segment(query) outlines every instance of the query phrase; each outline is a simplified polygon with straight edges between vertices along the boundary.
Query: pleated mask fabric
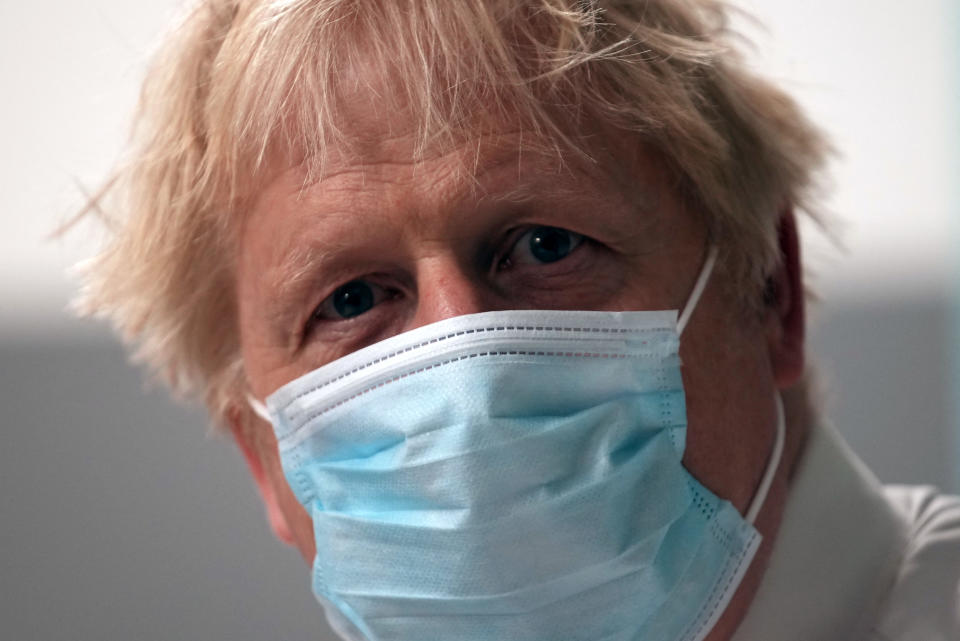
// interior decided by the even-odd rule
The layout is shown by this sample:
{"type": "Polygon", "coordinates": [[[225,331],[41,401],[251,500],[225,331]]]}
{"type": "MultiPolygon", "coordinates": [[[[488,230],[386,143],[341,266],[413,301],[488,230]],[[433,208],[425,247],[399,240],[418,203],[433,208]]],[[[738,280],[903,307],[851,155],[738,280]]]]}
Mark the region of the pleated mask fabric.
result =
{"type": "Polygon", "coordinates": [[[401,334],[332,362],[282,387],[267,399],[267,410],[276,432],[283,467],[291,488],[313,518],[317,552],[313,567],[313,589],[335,630],[346,639],[370,641],[699,641],[710,631],[738,586],[759,545],[760,536],[749,521],[693,478],[681,464],[686,440],[686,407],[680,368],[678,312],[602,312],[521,310],[482,313],[448,319],[401,334]]]}

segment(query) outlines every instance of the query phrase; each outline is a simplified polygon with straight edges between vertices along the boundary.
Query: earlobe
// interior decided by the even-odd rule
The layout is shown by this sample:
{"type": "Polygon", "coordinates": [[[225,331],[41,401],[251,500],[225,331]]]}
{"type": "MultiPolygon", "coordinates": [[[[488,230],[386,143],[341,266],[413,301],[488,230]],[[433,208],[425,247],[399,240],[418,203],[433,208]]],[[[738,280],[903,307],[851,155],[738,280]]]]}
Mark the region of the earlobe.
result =
{"type": "Polygon", "coordinates": [[[799,382],[803,375],[805,367],[805,303],[798,229],[793,209],[787,206],[781,214],[778,229],[778,238],[780,261],[768,280],[764,295],[770,325],[769,344],[771,363],[776,384],[781,389],[789,388],[799,382]]]}
{"type": "Polygon", "coordinates": [[[281,507],[279,498],[264,463],[255,433],[257,426],[247,424],[244,420],[249,418],[242,412],[236,409],[231,409],[227,414],[231,433],[247,464],[249,470],[264,503],[267,514],[268,521],[276,537],[285,543],[292,545],[296,544],[291,528],[281,507]]]}

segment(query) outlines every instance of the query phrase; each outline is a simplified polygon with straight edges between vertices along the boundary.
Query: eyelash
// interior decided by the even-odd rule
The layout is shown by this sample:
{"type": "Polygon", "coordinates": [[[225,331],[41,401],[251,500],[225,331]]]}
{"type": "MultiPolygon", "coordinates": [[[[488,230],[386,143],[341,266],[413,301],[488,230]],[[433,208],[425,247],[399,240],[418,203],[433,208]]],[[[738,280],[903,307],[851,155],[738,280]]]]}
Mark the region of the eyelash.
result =
{"type": "MultiPolygon", "coordinates": [[[[504,251],[493,255],[491,274],[501,273],[527,265],[536,265],[540,267],[546,267],[566,260],[584,245],[593,242],[590,238],[567,229],[545,225],[530,225],[510,230],[505,236],[504,251]],[[514,258],[524,239],[539,230],[563,232],[570,237],[570,245],[565,254],[554,261],[539,262],[535,259],[531,261],[521,261],[514,258]]],[[[383,304],[403,296],[403,290],[396,288],[387,287],[377,282],[380,278],[365,276],[348,281],[339,286],[331,293],[326,296],[310,315],[303,332],[305,338],[315,331],[318,324],[325,323],[337,324],[348,323],[375,311],[383,304]],[[374,303],[366,310],[349,317],[336,317],[331,312],[340,313],[333,309],[335,296],[354,283],[362,283],[373,290],[374,303]],[[327,312],[328,318],[322,315],[323,310],[327,312]]],[[[532,252],[528,245],[526,251],[532,252]]]]}
{"type": "MultiPolygon", "coordinates": [[[[497,273],[512,268],[516,265],[510,260],[521,245],[523,240],[538,230],[562,231],[572,237],[572,246],[568,249],[568,253],[554,262],[560,262],[565,260],[585,243],[592,240],[586,236],[565,228],[556,227],[545,225],[534,225],[517,229],[508,234],[507,238],[512,240],[506,244],[508,250],[503,254],[496,255],[494,262],[494,269],[497,273]]],[[[549,265],[553,262],[538,262],[534,261],[525,263],[519,260],[516,264],[528,264],[549,265]]]]}

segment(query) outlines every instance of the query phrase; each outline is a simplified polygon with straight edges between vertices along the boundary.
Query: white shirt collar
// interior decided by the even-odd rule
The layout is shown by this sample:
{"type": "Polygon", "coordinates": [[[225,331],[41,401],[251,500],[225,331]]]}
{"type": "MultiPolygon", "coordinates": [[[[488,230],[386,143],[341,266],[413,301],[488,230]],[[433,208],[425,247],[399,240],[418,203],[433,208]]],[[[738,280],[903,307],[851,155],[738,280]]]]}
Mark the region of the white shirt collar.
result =
{"type": "Polygon", "coordinates": [[[883,598],[894,581],[907,540],[905,527],[884,496],[879,483],[831,426],[813,426],[792,482],[783,519],[769,565],[753,603],[732,641],[801,641],[854,640],[863,638],[874,621],[883,598]]]}

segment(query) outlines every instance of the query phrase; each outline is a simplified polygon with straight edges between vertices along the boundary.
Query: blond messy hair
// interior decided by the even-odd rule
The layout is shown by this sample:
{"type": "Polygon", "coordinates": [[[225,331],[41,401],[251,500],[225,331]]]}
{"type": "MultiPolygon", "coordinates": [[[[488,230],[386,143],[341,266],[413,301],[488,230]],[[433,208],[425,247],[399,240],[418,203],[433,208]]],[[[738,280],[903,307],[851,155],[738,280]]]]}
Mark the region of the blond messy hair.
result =
{"type": "Polygon", "coordinates": [[[632,137],[661,156],[673,171],[681,196],[698,205],[743,291],[756,291],[778,259],[776,223],[785,205],[809,210],[814,175],[826,155],[824,140],[783,92],[747,71],[734,46],[725,4],[710,0],[202,0],[168,37],[143,85],[128,159],[90,206],[110,218],[114,232],[106,248],[89,266],[83,300],[85,310],[108,316],[145,361],[179,394],[202,397],[217,420],[245,393],[234,287],[235,233],[249,197],[279,154],[308,161],[319,176],[329,150],[351,144],[343,99],[359,82],[351,70],[372,68],[417,119],[418,154],[479,126],[477,112],[485,111],[485,121],[505,121],[563,149],[589,155],[584,138],[571,123],[594,122],[632,137]]]}

